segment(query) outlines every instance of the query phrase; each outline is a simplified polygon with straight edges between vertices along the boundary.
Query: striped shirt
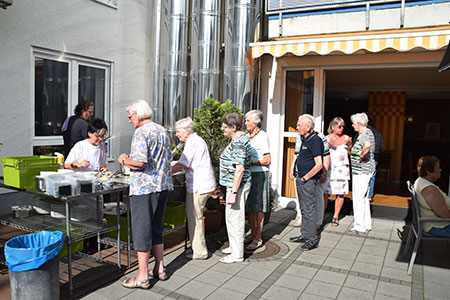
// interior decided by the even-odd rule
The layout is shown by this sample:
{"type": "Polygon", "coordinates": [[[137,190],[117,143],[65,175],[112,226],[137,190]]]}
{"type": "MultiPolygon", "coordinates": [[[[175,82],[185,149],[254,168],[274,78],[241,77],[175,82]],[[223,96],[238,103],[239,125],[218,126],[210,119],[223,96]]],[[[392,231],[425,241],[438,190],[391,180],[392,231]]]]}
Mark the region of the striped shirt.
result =
{"type": "Polygon", "coordinates": [[[353,146],[351,150],[351,160],[352,174],[356,175],[365,174],[372,174],[375,170],[375,162],[374,157],[375,141],[373,133],[370,129],[365,129],[362,133],[358,135],[358,137],[353,146]],[[361,159],[361,152],[363,147],[366,142],[369,142],[371,146],[369,152],[361,159]]]}
{"type": "Polygon", "coordinates": [[[219,181],[221,185],[231,188],[233,185],[234,177],[237,165],[244,165],[245,169],[241,182],[240,186],[244,186],[251,178],[251,174],[249,169],[251,160],[251,156],[252,150],[249,137],[247,134],[241,134],[233,139],[228,145],[225,149],[220,156],[220,177],[219,181]]]}

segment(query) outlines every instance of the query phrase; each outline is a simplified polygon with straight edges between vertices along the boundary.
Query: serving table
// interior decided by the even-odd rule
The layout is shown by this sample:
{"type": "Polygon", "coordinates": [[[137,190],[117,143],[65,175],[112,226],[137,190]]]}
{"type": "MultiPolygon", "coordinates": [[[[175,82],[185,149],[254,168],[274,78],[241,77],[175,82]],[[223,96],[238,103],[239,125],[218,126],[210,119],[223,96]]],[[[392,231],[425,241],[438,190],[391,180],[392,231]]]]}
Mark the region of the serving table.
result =
{"type": "MultiPolygon", "coordinates": [[[[54,197],[46,193],[31,189],[29,190],[17,189],[0,183],[0,187],[26,192],[37,196],[43,200],[52,203],[65,203],[65,218],[61,219],[53,218],[49,215],[44,215],[32,213],[26,218],[15,218],[12,214],[0,215],[0,224],[15,228],[27,232],[35,232],[43,230],[50,230],[48,231],[60,230],[65,227],[65,231],[67,250],[67,260],[69,291],[71,297],[73,294],[73,289],[83,285],[86,283],[101,277],[112,271],[120,271],[121,264],[120,215],[120,203],[124,193],[128,189],[129,185],[125,183],[113,182],[113,184],[108,186],[103,186],[90,193],[83,193],[79,195],[54,197]],[[117,266],[114,265],[101,259],[100,250],[98,259],[83,253],[77,254],[71,254],[71,244],[96,236],[98,243],[102,243],[101,234],[117,230],[117,238],[114,242],[109,244],[117,247],[117,266]],[[97,198],[97,214],[100,218],[96,220],[90,219],[86,221],[77,221],[71,220],[71,213],[70,204],[78,199],[86,197],[95,197],[97,198]],[[116,194],[116,206],[117,224],[111,224],[101,221],[102,209],[99,204],[100,195],[116,194]],[[102,264],[109,267],[99,267],[97,272],[87,272],[81,276],[77,276],[76,282],[72,279],[73,260],[77,261],[80,259],[91,259],[95,261],[97,265],[102,264]]],[[[129,243],[127,243],[128,257],[130,248],[129,243]]],[[[81,266],[81,270],[86,269],[86,266],[81,266]]],[[[128,227],[128,236],[130,235],[128,227]]]]}

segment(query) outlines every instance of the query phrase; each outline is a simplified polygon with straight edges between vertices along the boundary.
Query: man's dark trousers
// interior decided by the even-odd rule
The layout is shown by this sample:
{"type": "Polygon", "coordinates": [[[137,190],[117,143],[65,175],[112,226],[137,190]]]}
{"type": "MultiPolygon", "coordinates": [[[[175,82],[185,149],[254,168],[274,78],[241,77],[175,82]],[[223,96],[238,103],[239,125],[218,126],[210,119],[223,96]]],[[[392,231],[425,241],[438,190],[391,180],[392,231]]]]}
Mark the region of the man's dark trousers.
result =
{"type": "Polygon", "coordinates": [[[302,216],[301,234],[302,238],[308,242],[312,242],[314,243],[318,241],[317,230],[316,226],[317,221],[316,198],[316,189],[318,184],[318,180],[312,178],[305,182],[301,182],[300,178],[298,176],[295,180],[301,210],[302,216]]]}

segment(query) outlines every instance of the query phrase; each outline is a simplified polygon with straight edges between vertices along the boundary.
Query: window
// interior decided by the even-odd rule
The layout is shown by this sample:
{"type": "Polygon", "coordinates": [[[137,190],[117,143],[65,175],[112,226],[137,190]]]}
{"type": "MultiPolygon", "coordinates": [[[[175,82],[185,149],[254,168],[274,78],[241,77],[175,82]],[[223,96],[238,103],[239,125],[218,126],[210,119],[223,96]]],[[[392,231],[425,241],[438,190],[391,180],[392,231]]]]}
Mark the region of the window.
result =
{"type": "Polygon", "coordinates": [[[94,102],[94,113],[95,117],[104,119],[111,135],[111,112],[111,73],[112,63],[49,50],[34,49],[34,62],[35,66],[34,73],[34,129],[33,150],[34,154],[50,154],[54,152],[61,152],[63,144],[62,131],[63,124],[67,117],[73,115],[75,107],[82,100],[94,102]]]}
{"type": "Polygon", "coordinates": [[[61,126],[67,116],[68,102],[68,75],[69,64],[66,62],[61,62],[40,58],[35,58],[35,136],[50,136],[61,135],[61,126]]]}

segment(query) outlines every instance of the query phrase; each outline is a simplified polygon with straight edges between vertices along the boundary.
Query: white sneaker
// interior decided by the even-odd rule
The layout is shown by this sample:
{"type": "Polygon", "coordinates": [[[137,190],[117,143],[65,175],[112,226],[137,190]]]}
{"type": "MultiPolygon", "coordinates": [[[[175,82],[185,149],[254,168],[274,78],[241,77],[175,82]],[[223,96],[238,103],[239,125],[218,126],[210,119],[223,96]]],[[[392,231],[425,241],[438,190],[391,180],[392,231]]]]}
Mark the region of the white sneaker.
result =
{"type": "Polygon", "coordinates": [[[220,258],[220,262],[224,263],[228,263],[243,262],[244,259],[242,258],[234,258],[230,256],[232,255],[230,255],[220,258]]]}
{"type": "Polygon", "coordinates": [[[220,251],[224,254],[231,254],[232,252],[232,248],[230,247],[228,247],[223,249],[220,251]]]}

